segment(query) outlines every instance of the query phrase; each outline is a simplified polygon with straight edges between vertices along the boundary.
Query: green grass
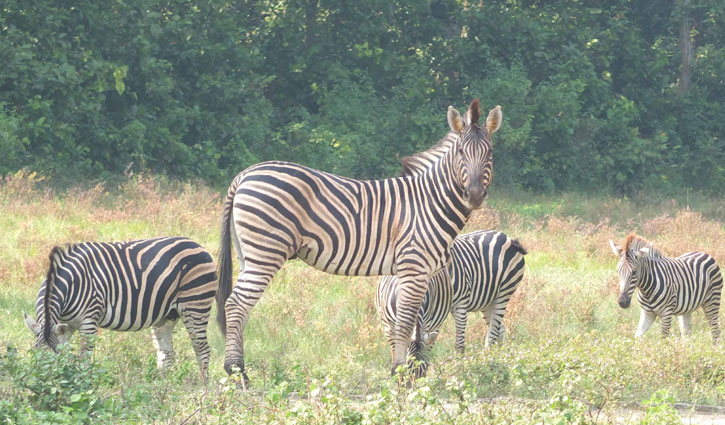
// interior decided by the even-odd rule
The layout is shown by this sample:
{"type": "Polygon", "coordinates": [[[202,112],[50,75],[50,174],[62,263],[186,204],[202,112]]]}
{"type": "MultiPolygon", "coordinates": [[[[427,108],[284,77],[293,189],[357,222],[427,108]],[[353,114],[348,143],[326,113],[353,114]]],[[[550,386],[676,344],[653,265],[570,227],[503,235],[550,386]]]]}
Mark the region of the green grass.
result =
{"type": "Polygon", "coordinates": [[[69,352],[59,356],[28,351],[34,341],[22,320],[22,311],[33,312],[35,296],[47,266],[47,253],[54,244],[84,240],[116,240],[165,235],[184,235],[194,238],[215,254],[218,246],[219,195],[206,187],[163,183],[151,178],[134,179],[109,193],[101,189],[70,191],[60,195],[47,191],[30,175],[3,181],[0,192],[0,317],[0,418],[11,423],[179,423],[187,419],[187,423],[616,423],[621,408],[648,404],[645,422],[668,419],[674,402],[725,406],[725,350],[722,343],[714,348],[702,312],[694,315],[692,337],[660,339],[658,322],[642,340],[633,340],[640,308],[636,304],[628,310],[618,309],[615,260],[606,243],[610,237],[620,242],[630,230],[636,229],[672,255],[692,249],[706,250],[725,265],[723,201],[689,193],[689,209],[661,198],[649,201],[577,194],[549,196],[495,193],[487,209],[474,216],[467,230],[496,227],[521,240],[529,250],[525,279],[509,305],[505,319],[506,343],[484,350],[485,325],[480,314],[469,317],[466,357],[454,356],[453,321],[447,320],[434,348],[429,376],[406,389],[389,379],[390,353],[374,305],[375,278],[333,276],[315,270],[299,261],[288,262],[252,312],[245,334],[245,354],[253,391],[242,393],[222,369],[224,342],[215,323],[209,324],[212,355],[209,392],[205,394],[186,332],[180,324],[175,330],[176,364],[166,373],[157,372],[150,332],[126,333],[103,331],[97,336],[93,359],[77,359],[78,337],[74,337],[69,352]]]}

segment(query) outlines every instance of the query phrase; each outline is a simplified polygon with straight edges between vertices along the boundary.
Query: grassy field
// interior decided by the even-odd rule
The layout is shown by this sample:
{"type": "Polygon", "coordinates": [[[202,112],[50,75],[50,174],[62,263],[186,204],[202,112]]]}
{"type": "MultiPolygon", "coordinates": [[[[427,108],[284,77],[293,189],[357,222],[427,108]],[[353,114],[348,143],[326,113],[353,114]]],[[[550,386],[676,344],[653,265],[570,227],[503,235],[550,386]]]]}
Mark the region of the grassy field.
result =
{"type": "Polygon", "coordinates": [[[686,193],[676,199],[643,195],[633,198],[571,194],[549,196],[493,190],[487,208],[475,214],[466,230],[498,229],[520,239],[528,249],[526,274],[506,313],[507,342],[488,350],[483,348],[485,325],[480,314],[469,317],[466,357],[453,356],[453,320],[447,321],[434,349],[429,376],[406,389],[388,378],[390,355],[373,302],[377,279],[334,276],[321,273],[296,260],[286,264],[252,313],[245,335],[246,360],[253,390],[243,394],[222,369],[224,344],[215,322],[210,324],[212,355],[210,387],[205,394],[186,332],[181,325],[176,328],[177,363],[167,373],[156,372],[150,333],[100,332],[92,359],[78,358],[78,337],[60,355],[29,351],[33,338],[22,322],[22,311],[33,312],[35,296],[46,271],[48,252],[53,245],[72,241],[119,240],[166,235],[187,235],[216,254],[221,206],[218,192],[202,185],[178,184],[137,176],[118,187],[78,189],[60,193],[51,190],[36,176],[21,173],[0,182],[0,336],[0,417],[4,423],[351,423],[647,423],[680,423],[672,403],[725,406],[725,345],[713,346],[702,312],[694,315],[692,337],[660,339],[658,322],[642,340],[633,339],[639,313],[638,305],[623,311],[617,305],[616,261],[607,244],[608,238],[620,242],[633,229],[673,256],[689,250],[706,250],[725,266],[725,200],[686,193]],[[624,409],[642,409],[637,417],[621,413],[624,409]]]}

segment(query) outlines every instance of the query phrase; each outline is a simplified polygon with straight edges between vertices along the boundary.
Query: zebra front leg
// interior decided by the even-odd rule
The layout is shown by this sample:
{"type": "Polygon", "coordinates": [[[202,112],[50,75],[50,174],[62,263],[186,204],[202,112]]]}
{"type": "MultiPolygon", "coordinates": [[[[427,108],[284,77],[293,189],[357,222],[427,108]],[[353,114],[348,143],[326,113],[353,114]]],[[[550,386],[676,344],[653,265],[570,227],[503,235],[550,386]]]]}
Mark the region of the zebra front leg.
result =
{"type": "Polygon", "coordinates": [[[635,338],[641,338],[647,331],[650,328],[656,317],[656,313],[643,310],[641,310],[640,318],[638,328],[635,334],[635,338]]]}
{"type": "Polygon", "coordinates": [[[210,355],[210,349],[207,338],[207,328],[211,307],[210,305],[199,308],[183,308],[181,313],[182,319],[191,340],[200,371],[201,377],[205,387],[207,386],[207,380],[210,355]]]}
{"type": "Polygon", "coordinates": [[[154,326],[151,328],[153,342],[157,352],[157,368],[162,369],[166,369],[173,363],[175,355],[173,347],[173,330],[176,324],[176,320],[169,320],[154,326]]]}
{"type": "Polygon", "coordinates": [[[407,363],[407,358],[408,348],[411,342],[413,329],[416,322],[418,313],[423,302],[428,285],[427,275],[423,274],[409,275],[403,275],[399,274],[400,286],[399,294],[396,303],[396,318],[394,338],[393,363],[391,373],[394,375],[398,366],[402,365],[407,363]]]}
{"type": "Polygon", "coordinates": [[[453,312],[454,319],[455,325],[455,352],[462,356],[465,352],[465,334],[467,326],[467,315],[468,313],[465,308],[460,307],[456,307],[453,312]]]}

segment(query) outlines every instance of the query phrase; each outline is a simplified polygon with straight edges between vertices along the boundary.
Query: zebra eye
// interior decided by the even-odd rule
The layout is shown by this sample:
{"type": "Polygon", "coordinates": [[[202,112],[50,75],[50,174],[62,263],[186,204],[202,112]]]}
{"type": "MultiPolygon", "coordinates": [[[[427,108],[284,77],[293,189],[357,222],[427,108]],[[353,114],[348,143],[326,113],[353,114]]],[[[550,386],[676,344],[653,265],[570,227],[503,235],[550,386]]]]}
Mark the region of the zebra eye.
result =
{"type": "Polygon", "coordinates": [[[459,146],[457,150],[458,152],[458,154],[463,154],[463,150],[462,146],[459,146]]]}

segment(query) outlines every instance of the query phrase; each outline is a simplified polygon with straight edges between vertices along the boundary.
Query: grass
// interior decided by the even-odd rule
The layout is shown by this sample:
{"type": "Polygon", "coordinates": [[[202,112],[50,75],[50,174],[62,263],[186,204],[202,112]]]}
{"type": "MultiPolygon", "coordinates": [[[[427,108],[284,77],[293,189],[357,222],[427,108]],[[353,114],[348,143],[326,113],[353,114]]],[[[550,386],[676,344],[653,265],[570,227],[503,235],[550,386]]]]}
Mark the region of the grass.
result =
{"type": "Polygon", "coordinates": [[[373,302],[377,278],[331,276],[293,260],[282,269],[252,313],[245,335],[246,361],[254,390],[243,394],[222,369],[224,342],[215,323],[209,324],[212,355],[210,390],[204,395],[192,349],[182,325],[175,328],[176,363],[169,372],[158,373],[149,332],[127,333],[104,331],[98,335],[92,359],[77,358],[78,337],[64,355],[29,352],[33,339],[22,321],[22,311],[33,312],[35,296],[47,268],[47,255],[52,245],[80,240],[120,240],[163,235],[187,235],[216,254],[221,206],[218,192],[202,185],[181,184],[143,176],[133,177],[117,188],[97,187],[54,192],[36,175],[20,173],[0,183],[0,323],[0,419],[12,423],[366,423],[622,423],[622,408],[645,406],[644,415],[624,422],[660,423],[673,419],[672,402],[725,406],[725,348],[712,345],[702,312],[694,315],[692,337],[661,340],[657,322],[643,340],[633,339],[639,312],[638,305],[623,311],[617,305],[616,259],[608,248],[608,238],[620,242],[633,229],[673,256],[689,250],[706,250],[725,266],[725,201],[694,194],[682,199],[573,194],[550,196],[494,192],[486,209],[474,215],[466,230],[497,228],[522,241],[528,250],[525,280],[510,303],[505,318],[508,339],[501,345],[484,350],[485,325],[480,314],[469,317],[466,357],[453,356],[454,335],[452,319],[446,322],[434,350],[430,375],[407,389],[388,379],[390,355],[373,302]]]}

